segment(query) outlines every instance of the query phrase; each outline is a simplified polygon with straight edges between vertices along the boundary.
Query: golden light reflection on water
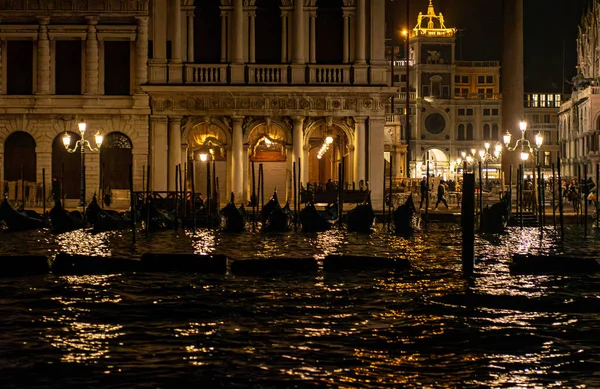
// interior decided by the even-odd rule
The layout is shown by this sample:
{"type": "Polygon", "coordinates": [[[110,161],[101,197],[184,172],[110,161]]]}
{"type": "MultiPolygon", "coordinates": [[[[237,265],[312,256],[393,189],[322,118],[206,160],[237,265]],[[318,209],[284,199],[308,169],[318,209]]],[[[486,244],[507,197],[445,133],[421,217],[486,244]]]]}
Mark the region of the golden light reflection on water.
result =
{"type": "Polygon", "coordinates": [[[197,255],[206,255],[211,253],[215,251],[215,247],[218,245],[219,241],[215,236],[215,231],[206,229],[196,229],[195,232],[191,230],[186,230],[186,235],[191,239],[193,252],[197,255]]]}
{"type": "Polygon", "coordinates": [[[111,249],[109,241],[109,237],[115,236],[115,232],[106,232],[94,234],[82,229],[61,234],[56,237],[56,242],[58,246],[57,253],[60,252],[75,255],[109,256],[112,255],[111,249]]]}
{"type": "Polygon", "coordinates": [[[72,292],[65,295],[51,298],[63,306],[49,315],[43,316],[41,321],[51,326],[46,329],[45,339],[50,345],[61,352],[60,360],[64,362],[81,363],[96,363],[103,359],[110,358],[111,347],[115,345],[115,339],[125,335],[122,324],[92,322],[87,317],[91,314],[94,304],[120,304],[122,300],[121,296],[110,290],[113,284],[110,280],[116,276],[108,275],[87,275],[85,276],[69,276],[59,277],[58,282],[64,282],[66,290],[72,292]]]}

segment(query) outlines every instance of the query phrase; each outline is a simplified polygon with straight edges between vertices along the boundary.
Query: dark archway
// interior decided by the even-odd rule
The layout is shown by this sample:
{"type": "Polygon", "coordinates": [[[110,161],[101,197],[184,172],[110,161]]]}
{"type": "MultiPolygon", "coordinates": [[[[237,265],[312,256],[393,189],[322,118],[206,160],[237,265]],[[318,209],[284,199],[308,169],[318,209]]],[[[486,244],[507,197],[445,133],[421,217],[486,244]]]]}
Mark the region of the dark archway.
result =
{"type": "Polygon", "coordinates": [[[219,63],[221,59],[221,29],[220,0],[196,0],[194,3],[195,8],[194,15],[194,62],[199,63],[219,63]]]}
{"type": "Polygon", "coordinates": [[[343,4],[342,0],[318,0],[318,6],[316,24],[316,62],[322,64],[339,64],[343,62],[343,13],[342,8],[343,4]]]}
{"type": "Polygon", "coordinates": [[[281,26],[282,22],[280,6],[280,0],[256,0],[256,21],[255,25],[256,31],[255,37],[256,59],[256,63],[263,64],[276,64],[281,62],[281,26]]]}
{"type": "Polygon", "coordinates": [[[8,136],[4,145],[4,181],[17,181],[21,179],[31,182],[36,182],[36,144],[34,139],[29,133],[22,131],[17,131],[8,136]]]}
{"type": "Polygon", "coordinates": [[[129,167],[132,163],[132,142],[125,134],[118,132],[111,132],[105,138],[101,146],[100,155],[102,188],[106,191],[116,189],[130,189],[129,178],[129,167]]]}
{"type": "MultiPolygon", "coordinates": [[[[81,153],[79,148],[74,153],[69,153],[65,148],[63,142],[64,132],[54,138],[52,146],[52,179],[56,178],[61,181],[62,189],[62,197],[68,199],[79,199],[81,186],[81,153]]],[[[80,135],[69,131],[71,142],[69,148],[73,149],[77,141],[80,140],[80,135]]]]}

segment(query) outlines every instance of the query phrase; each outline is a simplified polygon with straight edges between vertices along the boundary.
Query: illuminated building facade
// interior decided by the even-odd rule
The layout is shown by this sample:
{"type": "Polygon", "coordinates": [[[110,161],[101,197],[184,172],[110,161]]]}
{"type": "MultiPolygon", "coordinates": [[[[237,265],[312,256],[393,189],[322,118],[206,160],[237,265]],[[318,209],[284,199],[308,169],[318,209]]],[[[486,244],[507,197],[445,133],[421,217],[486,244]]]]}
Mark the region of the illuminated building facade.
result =
{"type": "Polygon", "coordinates": [[[67,199],[78,199],[79,153],[67,154],[60,142],[66,130],[76,142],[78,120],[86,120],[90,135],[99,130],[106,138],[100,153],[86,155],[88,197],[100,187],[110,187],[113,192],[128,189],[127,166],[133,165],[135,190],[143,189],[145,166],[150,165],[150,187],[156,191],[174,190],[176,165],[187,166],[188,182],[191,163],[195,165],[197,189],[203,192],[205,170],[198,156],[207,153],[215,164],[222,201],[233,191],[239,203],[250,198],[252,162],[264,164],[266,192],[277,188],[281,201],[290,198],[294,163],[300,161],[302,183],[338,181],[338,164],[344,159],[346,183],[369,182],[375,207],[383,201],[384,142],[391,142],[385,130],[385,109],[392,92],[388,85],[385,45],[385,0],[100,0],[44,2],[18,0],[0,2],[1,93],[0,108],[0,180],[41,182],[43,170],[49,183],[52,176],[63,179],[67,199]],[[327,137],[334,140],[318,158],[327,137]]]}

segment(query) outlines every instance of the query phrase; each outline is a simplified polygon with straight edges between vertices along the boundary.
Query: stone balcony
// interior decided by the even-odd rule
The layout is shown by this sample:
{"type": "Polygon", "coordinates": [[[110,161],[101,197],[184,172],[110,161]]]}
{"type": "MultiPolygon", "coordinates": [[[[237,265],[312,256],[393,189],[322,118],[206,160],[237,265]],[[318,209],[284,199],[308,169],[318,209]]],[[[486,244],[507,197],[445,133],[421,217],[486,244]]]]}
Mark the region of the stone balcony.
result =
{"type": "Polygon", "coordinates": [[[21,0],[0,0],[0,15],[27,16],[33,15],[34,16],[59,13],[62,15],[119,14],[148,15],[148,0],[65,0],[43,1],[21,0]]]}
{"type": "MultiPolygon", "coordinates": [[[[364,86],[369,84],[355,82],[355,67],[349,64],[335,65],[328,65],[306,64],[304,68],[304,76],[302,84],[311,85],[326,85],[330,86],[343,85],[360,85],[364,86]]],[[[216,85],[239,84],[231,81],[231,64],[205,64],[185,63],[184,68],[184,84],[193,85],[216,85]]],[[[244,64],[245,74],[243,84],[248,85],[292,85],[292,65],[284,64],[244,64]]]]}

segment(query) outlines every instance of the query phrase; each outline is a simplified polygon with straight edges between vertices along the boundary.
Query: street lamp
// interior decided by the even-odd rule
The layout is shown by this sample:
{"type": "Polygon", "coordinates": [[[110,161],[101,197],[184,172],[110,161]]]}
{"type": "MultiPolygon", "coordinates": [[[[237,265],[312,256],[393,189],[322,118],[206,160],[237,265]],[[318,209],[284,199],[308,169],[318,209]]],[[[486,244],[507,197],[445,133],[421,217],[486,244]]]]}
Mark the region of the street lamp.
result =
{"type": "Polygon", "coordinates": [[[81,159],[81,172],[80,195],[80,200],[77,206],[81,206],[85,207],[85,197],[86,193],[85,182],[85,150],[86,146],[91,152],[98,152],[103,141],[103,137],[99,131],[96,133],[95,138],[96,147],[92,147],[89,141],[85,139],[86,125],[85,121],[78,122],[78,127],[81,137],[75,144],[73,148],[70,148],[71,140],[70,136],[66,131],[63,140],[63,144],[67,152],[72,153],[76,152],[79,147],[81,154],[80,161],[81,159]]]}
{"type": "Polygon", "coordinates": [[[481,161],[485,162],[486,176],[485,180],[486,182],[486,187],[488,183],[488,162],[496,162],[500,160],[502,150],[502,146],[499,142],[495,145],[494,150],[491,154],[490,149],[491,145],[488,141],[484,143],[484,148],[480,149],[479,154],[481,161]]]}

